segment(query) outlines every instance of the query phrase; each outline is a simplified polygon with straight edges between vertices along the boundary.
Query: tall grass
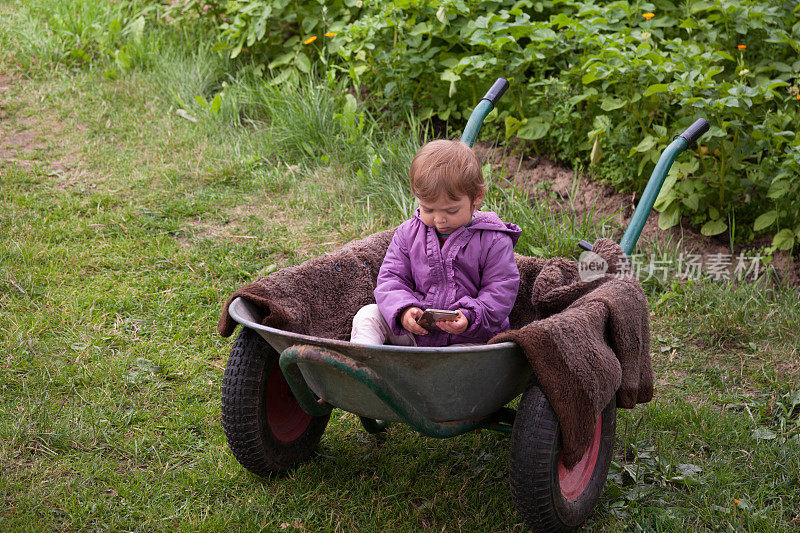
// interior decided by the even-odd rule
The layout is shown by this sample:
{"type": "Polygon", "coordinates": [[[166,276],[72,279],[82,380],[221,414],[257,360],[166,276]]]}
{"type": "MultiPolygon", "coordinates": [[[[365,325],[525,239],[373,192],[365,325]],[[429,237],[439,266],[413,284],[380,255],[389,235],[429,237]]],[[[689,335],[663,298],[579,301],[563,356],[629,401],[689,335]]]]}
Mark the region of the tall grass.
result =
{"type": "MultiPolygon", "coordinates": [[[[224,89],[224,84],[230,80],[231,62],[227,57],[213,51],[210,41],[196,35],[191,35],[185,30],[155,29],[149,32],[148,41],[160,43],[142,58],[142,64],[151,64],[143,70],[148,73],[153,85],[157,90],[154,96],[177,109],[204,111],[195,98],[201,96],[210,100],[224,89]]],[[[224,117],[231,122],[235,122],[236,116],[228,114],[224,117]]],[[[230,106],[225,106],[227,113],[230,106]]]]}
{"type": "Polygon", "coordinates": [[[664,310],[675,314],[675,323],[694,336],[721,345],[740,345],[755,342],[797,343],[799,339],[798,325],[800,321],[800,293],[794,288],[776,280],[769,270],[766,275],[753,282],[741,283],[713,281],[708,279],[674,284],[658,297],[664,310]]]}
{"type": "Polygon", "coordinates": [[[34,0],[24,3],[10,3],[4,14],[12,19],[0,31],[0,40],[6,49],[18,51],[14,56],[16,65],[30,75],[45,75],[57,66],[67,66],[71,68],[106,68],[116,60],[122,60],[121,68],[130,68],[147,55],[147,48],[155,44],[141,37],[140,29],[133,16],[141,7],[135,2],[109,2],[98,0],[55,2],[48,0],[34,0]],[[119,59],[118,52],[124,49],[125,57],[119,59]]]}

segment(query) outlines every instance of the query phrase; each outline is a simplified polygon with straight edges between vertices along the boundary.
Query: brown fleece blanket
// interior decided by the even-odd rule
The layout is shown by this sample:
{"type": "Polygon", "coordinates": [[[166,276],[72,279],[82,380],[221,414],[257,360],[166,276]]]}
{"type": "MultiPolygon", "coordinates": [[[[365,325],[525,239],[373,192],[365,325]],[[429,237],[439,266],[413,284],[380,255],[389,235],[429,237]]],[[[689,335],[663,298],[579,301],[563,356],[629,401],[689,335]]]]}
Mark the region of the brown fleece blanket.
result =
{"type": "MultiPolygon", "coordinates": [[[[592,250],[606,261],[608,269],[604,275],[590,281],[581,281],[577,263],[559,258],[544,261],[532,281],[529,293],[520,291],[512,315],[512,330],[496,335],[489,343],[512,341],[520,345],[531,363],[543,391],[552,405],[560,424],[562,441],[562,460],[569,469],[579,461],[592,441],[596,418],[616,394],[617,407],[632,408],[637,404],[651,401],[653,394],[653,376],[650,358],[649,312],[644,292],[635,277],[624,274],[620,258],[625,257],[619,245],[608,239],[599,239],[592,250]]],[[[525,262],[518,260],[521,272],[525,262]]]]}
{"type": "MultiPolygon", "coordinates": [[[[522,347],[560,422],[562,441],[562,459],[566,467],[574,466],[591,444],[596,417],[616,393],[617,406],[631,408],[652,398],[653,380],[649,351],[649,328],[647,303],[639,283],[634,279],[616,275],[622,253],[618,245],[607,239],[596,241],[594,250],[609,263],[607,274],[591,281],[581,281],[577,263],[562,258],[546,259],[515,255],[521,278],[520,289],[510,317],[512,330],[496,335],[489,343],[514,341],[522,347]]],[[[374,302],[373,292],[379,269],[394,230],[387,230],[348,244],[330,253],[258,279],[234,292],[225,303],[217,328],[221,336],[230,336],[237,325],[228,313],[228,305],[238,296],[258,305],[265,313],[262,324],[286,330],[325,338],[348,340],[353,316],[363,306],[374,302]]]]}
{"type": "Polygon", "coordinates": [[[224,304],[217,328],[220,335],[227,337],[232,334],[237,324],[228,314],[228,307],[235,298],[241,297],[259,306],[266,314],[261,324],[283,330],[325,338],[348,340],[354,315],[361,307],[375,302],[373,292],[383,258],[394,233],[392,228],[349,243],[328,254],[307,261],[299,265],[283,269],[261,278],[235,291],[224,304]]]}

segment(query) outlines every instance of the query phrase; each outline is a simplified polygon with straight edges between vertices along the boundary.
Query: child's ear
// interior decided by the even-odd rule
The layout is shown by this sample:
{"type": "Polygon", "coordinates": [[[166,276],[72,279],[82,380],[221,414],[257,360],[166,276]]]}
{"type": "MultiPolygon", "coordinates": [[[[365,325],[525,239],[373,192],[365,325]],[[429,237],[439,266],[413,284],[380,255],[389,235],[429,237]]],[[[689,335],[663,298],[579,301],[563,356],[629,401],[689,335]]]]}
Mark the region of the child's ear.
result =
{"type": "Polygon", "coordinates": [[[485,198],[485,192],[480,192],[476,198],[472,201],[473,206],[473,210],[477,209],[485,198]]]}

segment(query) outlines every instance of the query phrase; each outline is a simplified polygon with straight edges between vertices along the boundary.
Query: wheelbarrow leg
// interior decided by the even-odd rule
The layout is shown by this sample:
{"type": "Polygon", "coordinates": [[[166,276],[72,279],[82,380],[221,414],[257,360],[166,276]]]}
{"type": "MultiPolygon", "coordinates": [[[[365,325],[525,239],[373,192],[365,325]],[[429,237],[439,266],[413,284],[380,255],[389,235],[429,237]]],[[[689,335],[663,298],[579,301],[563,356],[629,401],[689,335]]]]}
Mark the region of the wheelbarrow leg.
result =
{"type": "Polygon", "coordinates": [[[387,421],[382,420],[378,420],[363,416],[359,416],[361,422],[364,428],[368,433],[373,434],[377,434],[382,433],[386,431],[389,425],[387,421]]]}
{"type": "Polygon", "coordinates": [[[490,430],[502,433],[511,434],[517,412],[513,409],[508,407],[503,407],[492,415],[485,427],[490,430]]]}

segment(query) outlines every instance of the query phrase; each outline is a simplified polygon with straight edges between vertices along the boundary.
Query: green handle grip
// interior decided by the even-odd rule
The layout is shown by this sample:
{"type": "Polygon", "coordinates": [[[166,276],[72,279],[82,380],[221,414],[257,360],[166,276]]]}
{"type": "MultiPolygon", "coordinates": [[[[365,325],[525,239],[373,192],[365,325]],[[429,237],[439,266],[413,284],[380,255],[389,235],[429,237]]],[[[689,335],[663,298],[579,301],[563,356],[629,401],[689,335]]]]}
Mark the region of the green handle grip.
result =
{"type": "Polygon", "coordinates": [[[503,78],[498,78],[486,94],[481,100],[472,112],[460,140],[470,147],[472,147],[484,120],[494,107],[497,102],[505,92],[509,86],[509,82],[503,78]]]}

